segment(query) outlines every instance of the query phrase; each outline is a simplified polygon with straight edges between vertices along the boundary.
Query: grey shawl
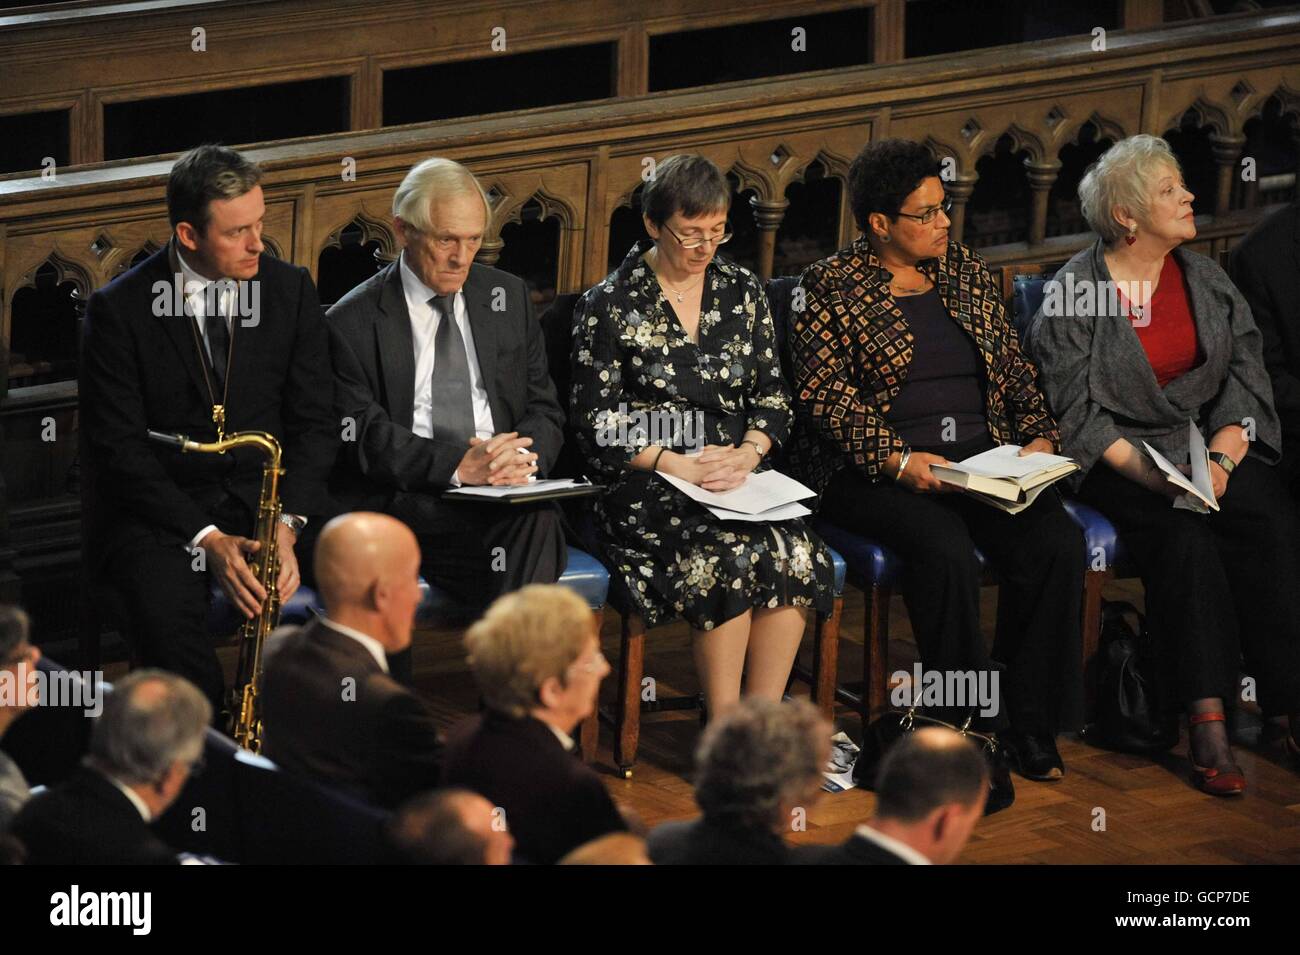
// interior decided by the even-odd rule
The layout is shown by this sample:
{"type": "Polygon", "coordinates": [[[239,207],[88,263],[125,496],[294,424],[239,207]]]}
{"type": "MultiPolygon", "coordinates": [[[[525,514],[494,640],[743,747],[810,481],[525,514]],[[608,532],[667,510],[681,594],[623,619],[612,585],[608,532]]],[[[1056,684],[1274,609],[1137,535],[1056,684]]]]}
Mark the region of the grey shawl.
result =
{"type": "Polygon", "coordinates": [[[1173,250],[1183,270],[1203,361],[1161,389],[1130,319],[1112,297],[1096,293],[1111,281],[1101,240],[1067,262],[1047,285],[1044,301],[1031,320],[1026,346],[1040,369],[1040,381],[1061,429],[1062,453],[1074,458],[1081,468],[1069,481],[1076,489],[1107,448],[1122,436],[1140,450],[1144,439],[1176,465],[1189,461],[1187,420],[1194,419],[1208,443],[1215,432],[1228,424],[1254,425],[1249,453],[1272,465],[1280,459],[1281,435],[1270,382],[1262,357],[1262,338],[1245,300],[1222,269],[1206,257],[1181,248],[1173,250]]]}

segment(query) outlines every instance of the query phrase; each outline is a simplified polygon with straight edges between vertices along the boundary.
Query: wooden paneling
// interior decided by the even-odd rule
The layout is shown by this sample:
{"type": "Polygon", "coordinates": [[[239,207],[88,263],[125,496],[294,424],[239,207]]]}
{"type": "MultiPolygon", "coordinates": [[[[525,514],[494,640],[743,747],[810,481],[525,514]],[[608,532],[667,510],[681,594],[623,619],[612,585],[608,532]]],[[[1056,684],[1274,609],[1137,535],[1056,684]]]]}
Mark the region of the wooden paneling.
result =
{"type": "MultiPolygon", "coordinates": [[[[1089,240],[1084,235],[1043,238],[1047,191],[1055,177],[1059,151],[1089,121],[1113,137],[1165,130],[1190,107],[1213,132],[1221,195],[1198,200],[1199,247],[1214,255],[1247,230],[1259,212],[1228,212],[1223,183],[1231,184],[1245,123],[1275,94],[1291,114],[1300,111],[1300,10],[1288,9],[1143,30],[1113,31],[1105,52],[1094,52],[1085,37],[667,93],[627,95],[596,106],[554,107],[261,145],[246,151],[266,169],[267,237],[279,255],[315,271],[321,252],[355,219],[384,252],[395,251],[390,214],[392,191],[411,165],[433,154],[468,163],[497,197],[483,255],[500,254],[500,230],[532,199],[561,224],[557,292],[581,291],[607,271],[610,216],[640,186],[644,160],[690,149],[709,156],[755,194],[760,271],[768,270],[787,189],[817,160],[838,178],[866,140],[891,135],[926,141],[957,162],[949,189],[961,206],[975,185],[976,163],[1005,134],[1030,155],[1026,174],[1035,193],[1029,241],[983,250],[992,265],[1061,260],[1089,240]]],[[[93,131],[102,120],[101,101],[141,84],[145,60],[176,42],[177,26],[241,14],[244,31],[209,30],[208,41],[281,52],[277,76],[317,64],[323,73],[353,73],[352,122],[375,122],[380,69],[427,39],[429,56],[472,55],[485,41],[495,14],[460,4],[329,0],[333,20],[305,2],[236,0],[219,6],[199,3],[132,21],[131,41],[94,32],[90,15],[42,29],[0,17],[0,50],[7,82],[0,110],[30,108],[31,102],[72,104],[74,127],[93,131]],[[60,50],[78,60],[69,73],[39,67],[60,50]],[[96,55],[115,49],[112,71],[96,55]]],[[[0,343],[8,343],[13,295],[48,260],[84,294],[108,281],[139,249],[167,240],[164,187],[171,160],[164,157],[59,170],[54,182],[30,176],[0,176],[0,343]]],[[[650,8],[621,3],[545,4],[521,0],[508,8],[507,28],[517,40],[581,42],[594,34],[641,46],[650,32],[737,19],[682,0],[667,0],[650,8]],[[595,25],[592,11],[605,11],[610,17],[595,25]],[[541,9],[567,11],[539,20],[541,9]]],[[[172,53],[157,61],[174,71],[167,89],[220,85],[225,72],[199,74],[197,55],[172,53]]],[[[759,2],[744,11],[755,19],[803,10],[841,9],[852,5],[759,2]]],[[[620,70],[643,71],[642,47],[620,45],[620,70]]],[[[45,461],[45,498],[61,494],[60,461],[45,461]]],[[[843,243],[855,233],[844,196],[836,224],[843,243]]],[[[877,24],[900,16],[893,0],[877,5],[877,24]]],[[[619,79],[619,92],[640,93],[645,75],[619,79]]],[[[27,393],[22,414],[41,416],[40,395],[27,393]]],[[[72,155],[93,161],[92,135],[72,155]]],[[[11,418],[5,429],[12,435],[28,434],[27,424],[11,418]]]]}

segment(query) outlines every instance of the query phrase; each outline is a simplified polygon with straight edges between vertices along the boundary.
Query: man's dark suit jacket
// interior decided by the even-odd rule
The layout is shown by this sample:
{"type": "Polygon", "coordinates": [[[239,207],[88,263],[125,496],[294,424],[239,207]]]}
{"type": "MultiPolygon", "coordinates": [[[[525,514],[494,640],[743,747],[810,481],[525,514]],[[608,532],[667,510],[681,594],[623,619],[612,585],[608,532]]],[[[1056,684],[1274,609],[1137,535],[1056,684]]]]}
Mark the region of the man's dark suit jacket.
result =
{"type": "MultiPolygon", "coordinates": [[[[183,433],[196,440],[213,441],[216,432],[193,320],[187,315],[155,315],[155,299],[175,312],[174,275],[166,247],[90,296],[84,327],[83,364],[80,387],[81,430],[86,439],[96,510],[91,543],[107,544],[124,524],[143,524],[187,541],[213,521],[207,509],[230,492],[256,513],[263,463],[261,454],[246,448],[223,455],[188,453],[149,441],[146,431],[183,433]]],[[[337,453],[340,428],[331,400],[334,390],[328,362],[328,340],[316,291],[306,270],[263,254],[254,281],[261,284],[256,324],[237,315],[233,323],[226,432],[261,430],[276,436],[284,447],[281,499],[284,511],[308,516],[323,512],[326,482],[337,453]]]]}
{"type": "Polygon", "coordinates": [[[438,786],[443,750],[432,712],[418,696],[386,674],[369,651],[352,637],[334,630],[324,620],[316,620],[286,636],[268,660],[264,675],[262,701],[265,755],[287,771],[341,788],[372,804],[392,808],[412,796],[438,786]]]}
{"type": "MultiPolygon", "coordinates": [[[[398,260],[347,294],[329,309],[327,317],[339,415],[356,421],[356,440],[347,443],[334,488],[336,500],[349,506],[381,509],[395,491],[437,493],[446,489],[469,444],[453,443],[418,436],[412,431],[415,387],[415,357],[411,325],[398,260]]],[[[549,474],[560,452],[564,416],[547,369],[545,340],[523,280],[511,274],[475,263],[463,288],[476,353],[497,434],[514,431],[533,439],[531,450],[538,454],[538,474],[549,474]]]]}
{"type": "Polygon", "coordinates": [[[597,774],[564,748],[549,726],[532,717],[516,718],[489,709],[458,727],[449,740],[444,778],[445,785],[469,788],[504,810],[507,827],[515,839],[518,853],[533,864],[553,864],[573,849],[603,835],[626,830],[626,824],[597,774]]]}
{"type": "Polygon", "coordinates": [[[42,865],[177,864],[177,854],[154,835],[130,800],[99,772],[83,766],[78,768],[67,780],[32,798],[17,815],[9,831],[26,846],[28,863],[42,865]]]}
{"type": "Polygon", "coordinates": [[[1281,424],[1283,445],[1280,466],[1288,484],[1300,491],[1300,202],[1293,202],[1256,225],[1233,249],[1229,273],[1249,304],[1253,318],[1263,337],[1263,358],[1272,382],[1274,403],[1281,424]]]}
{"type": "Polygon", "coordinates": [[[653,830],[647,840],[647,852],[655,865],[789,865],[790,850],[779,835],[759,829],[721,824],[701,818],[694,820],[664,823],[653,830]]]}
{"type": "Polygon", "coordinates": [[[791,864],[800,865],[906,865],[908,861],[872,841],[854,833],[843,843],[825,846],[801,846],[792,850],[791,864]]]}

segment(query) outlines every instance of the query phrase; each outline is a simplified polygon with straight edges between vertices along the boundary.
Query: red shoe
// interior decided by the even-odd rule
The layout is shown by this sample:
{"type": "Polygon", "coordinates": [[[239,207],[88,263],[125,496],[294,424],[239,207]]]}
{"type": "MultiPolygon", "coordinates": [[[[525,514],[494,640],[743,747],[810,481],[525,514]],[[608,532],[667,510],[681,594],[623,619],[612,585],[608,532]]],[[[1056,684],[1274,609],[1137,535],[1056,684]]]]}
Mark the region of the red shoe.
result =
{"type": "Polygon", "coordinates": [[[1192,749],[1190,737],[1190,726],[1204,723],[1225,721],[1225,714],[1219,713],[1188,714],[1189,740],[1188,758],[1191,765],[1193,783],[1203,792],[1218,796],[1229,796],[1243,794],[1246,788],[1246,779],[1240,768],[1234,765],[1223,767],[1208,768],[1197,766],[1192,757],[1192,749]]]}

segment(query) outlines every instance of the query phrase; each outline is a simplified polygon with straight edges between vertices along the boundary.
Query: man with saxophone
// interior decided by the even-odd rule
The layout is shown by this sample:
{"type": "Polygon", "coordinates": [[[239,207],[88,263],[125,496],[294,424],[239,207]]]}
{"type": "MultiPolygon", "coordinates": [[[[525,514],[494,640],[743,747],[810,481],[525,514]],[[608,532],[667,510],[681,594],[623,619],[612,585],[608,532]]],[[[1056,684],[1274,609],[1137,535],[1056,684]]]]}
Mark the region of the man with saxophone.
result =
{"type": "Polygon", "coordinates": [[[166,189],[173,238],[165,247],[91,296],[85,318],[80,410],[91,507],[86,516],[90,576],[118,594],[136,664],[168,669],[193,681],[221,712],[224,680],[205,625],[213,578],[247,619],[257,615],[267,594],[246,561],[263,549],[252,537],[262,489],[264,454],[241,446],[220,454],[192,454],[149,440],[150,431],[211,443],[232,432],[265,431],[282,445],[281,522],[276,529],[279,598],[286,601],[301,583],[294,546],[307,518],[326,511],[325,479],[338,449],[327,338],[316,290],[306,270],[268,255],[261,237],[265,209],[259,167],[234,150],[209,144],[187,152],[173,165],[166,189]]]}

